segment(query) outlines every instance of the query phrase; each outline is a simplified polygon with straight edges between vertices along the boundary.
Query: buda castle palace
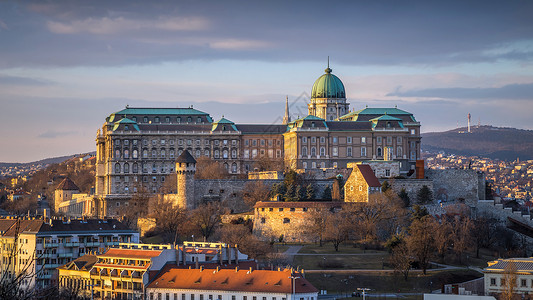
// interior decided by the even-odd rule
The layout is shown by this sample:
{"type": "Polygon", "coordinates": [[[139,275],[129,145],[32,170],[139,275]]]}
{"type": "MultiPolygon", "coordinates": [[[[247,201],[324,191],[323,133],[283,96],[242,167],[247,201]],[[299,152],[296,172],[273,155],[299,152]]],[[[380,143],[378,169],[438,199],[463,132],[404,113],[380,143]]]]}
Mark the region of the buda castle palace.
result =
{"type": "Polygon", "coordinates": [[[205,156],[223,164],[230,174],[245,174],[253,170],[254,163],[261,158],[283,160],[286,168],[307,170],[347,168],[347,163],[374,160],[399,161],[401,175],[409,176],[414,172],[416,160],[420,158],[420,124],[411,113],[395,108],[366,108],[350,111],[343,82],[328,67],[324,74],[316,80],[313,86],[307,116],[294,120],[290,119],[287,99],[283,124],[237,124],[223,117],[214,121],[209,114],[193,108],[137,108],[127,107],[107,117],[101,129],[97,133],[96,181],[95,198],[104,199],[129,199],[141,184],[149,193],[158,193],[168,175],[176,172],[176,159],[185,149],[196,159],[205,156]]]}

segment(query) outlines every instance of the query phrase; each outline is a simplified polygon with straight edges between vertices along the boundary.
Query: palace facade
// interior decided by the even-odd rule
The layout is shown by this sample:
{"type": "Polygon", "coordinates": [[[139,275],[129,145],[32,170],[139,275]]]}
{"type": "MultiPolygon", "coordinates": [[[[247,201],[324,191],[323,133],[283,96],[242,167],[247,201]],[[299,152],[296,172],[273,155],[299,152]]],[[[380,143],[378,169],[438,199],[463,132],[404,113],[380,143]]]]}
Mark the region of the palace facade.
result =
{"type": "MultiPolygon", "coordinates": [[[[110,115],[97,133],[96,197],[101,203],[94,205],[96,210],[105,210],[105,200],[127,199],[141,188],[151,193],[158,193],[169,174],[176,173],[175,160],[185,149],[195,158],[208,157],[223,164],[230,174],[245,174],[253,170],[255,162],[261,159],[284,160],[286,168],[307,170],[345,168],[351,162],[374,160],[392,160],[400,162],[400,173],[408,177],[414,172],[416,159],[420,159],[420,124],[411,113],[396,108],[365,108],[350,112],[343,83],[328,66],[324,74],[317,79],[312,88],[312,96],[308,108],[309,116],[291,121],[288,102],[286,104],[284,124],[237,124],[223,117],[215,122],[208,113],[192,108],[126,108],[110,115]]],[[[103,211],[97,213],[105,215],[103,211]]]]}

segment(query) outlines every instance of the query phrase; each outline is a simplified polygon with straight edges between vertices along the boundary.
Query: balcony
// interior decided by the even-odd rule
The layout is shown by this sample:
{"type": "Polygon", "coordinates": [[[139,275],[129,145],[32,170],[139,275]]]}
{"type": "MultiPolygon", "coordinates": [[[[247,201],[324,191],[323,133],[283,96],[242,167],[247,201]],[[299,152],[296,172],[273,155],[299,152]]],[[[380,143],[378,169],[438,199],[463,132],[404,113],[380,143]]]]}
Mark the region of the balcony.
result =
{"type": "Polygon", "coordinates": [[[44,246],[44,248],[52,248],[57,247],[60,245],[57,243],[45,243],[44,246]]]}
{"type": "Polygon", "coordinates": [[[86,244],[85,242],[85,247],[98,247],[100,246],[100,242],[87,242],[86,244]]]}
{"type": "Polygon", "coordinates": [[[73,253],[59,253],[58,256],[60,258],[67,258],[67,257],[69,258],[73,257],[73,253]]]}
{"type": "Polygon", "coordinates": [[[67,242],[65,245],[65,247],[79,247],[79,242],[67,242]]]}

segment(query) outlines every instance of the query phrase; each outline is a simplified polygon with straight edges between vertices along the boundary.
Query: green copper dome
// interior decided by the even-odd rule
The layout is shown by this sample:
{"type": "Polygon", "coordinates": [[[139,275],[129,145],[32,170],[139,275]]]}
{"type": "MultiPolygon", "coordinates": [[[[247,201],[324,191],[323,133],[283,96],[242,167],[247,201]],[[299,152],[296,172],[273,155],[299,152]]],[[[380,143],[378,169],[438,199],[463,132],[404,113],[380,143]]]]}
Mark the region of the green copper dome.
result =
{"type": "Polygon", "coordinates": [[[341,80],[335,75],[331,74],[332,70],[328,67],[325,71],[326,73],[318,78],[315,82],[312,89],[311,98],[345,98],[345,89],[343,84],[341,80]]]}

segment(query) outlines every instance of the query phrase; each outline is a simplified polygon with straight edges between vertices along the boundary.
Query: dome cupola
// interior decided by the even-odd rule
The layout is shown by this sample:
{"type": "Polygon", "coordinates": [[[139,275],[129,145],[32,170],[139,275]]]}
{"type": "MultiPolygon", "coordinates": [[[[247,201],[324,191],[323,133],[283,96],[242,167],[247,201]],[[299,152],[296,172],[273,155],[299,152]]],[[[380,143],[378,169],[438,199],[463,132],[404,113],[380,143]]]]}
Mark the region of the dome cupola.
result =
{"type": "Polygon", "coordinates": [[[343,84],[341,80],[335,75],[331,74],[332,70],[329,66],[325,70],[325,74],[321,76],[317,79],[313,85],[312,89],[311,98],[346,98],[345,93],[345,89],[343,84]]]}

